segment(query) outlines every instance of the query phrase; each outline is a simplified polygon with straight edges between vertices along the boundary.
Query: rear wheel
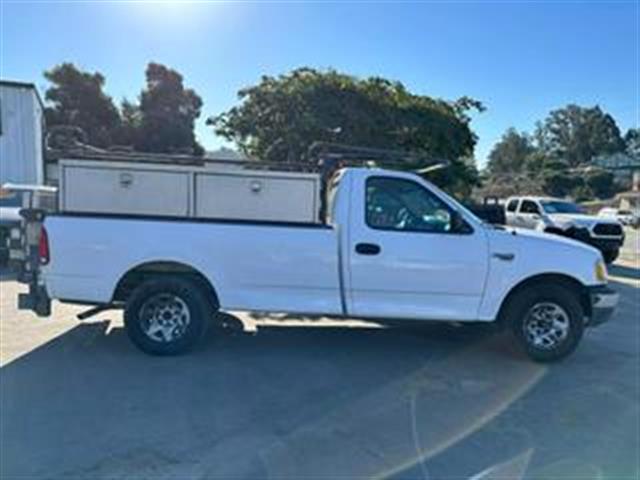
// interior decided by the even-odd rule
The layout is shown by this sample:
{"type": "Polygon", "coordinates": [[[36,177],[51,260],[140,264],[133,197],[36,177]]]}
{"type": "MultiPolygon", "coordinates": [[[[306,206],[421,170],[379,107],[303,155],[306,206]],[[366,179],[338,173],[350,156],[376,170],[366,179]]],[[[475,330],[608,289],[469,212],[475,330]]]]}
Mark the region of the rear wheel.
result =
{"type": "Polygon", "coordinates": [[[195,282],[177,277],[167,277],[147,280],[133,291],[126,304],[124,314],[125,327],[132,342],[144,352],[157,355],[175,355],[183,353],[193,348],[202,336],[208,323],[212,318],[214,310],[202,287],[195,282]]]}
{"type": "Polygon", "coordinates": [[[518,342],[530,358],[539,362],[549,362],[562,359],[574,351],[581,340],[584,328],[584,312],[576,292],[569,288],[559,285],[549,285],[532,287],[521,291],[510,301],[505,313],[506,320],[510,322],[512,331],[518,342]]]}

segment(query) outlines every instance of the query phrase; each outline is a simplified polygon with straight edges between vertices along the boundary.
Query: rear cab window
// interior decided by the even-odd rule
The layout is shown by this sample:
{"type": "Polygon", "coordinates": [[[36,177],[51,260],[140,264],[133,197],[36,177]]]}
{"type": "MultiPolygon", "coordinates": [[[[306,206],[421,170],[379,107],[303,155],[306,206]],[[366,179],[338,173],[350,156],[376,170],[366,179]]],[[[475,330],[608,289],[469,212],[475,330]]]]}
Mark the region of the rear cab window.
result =
{"type": "Polygon", "coordinates": [[[507,212],[516,212],[519,200],[520,199],[514,198],[516,199],[511,199],[508,203],[506,209],[507,212]]]}

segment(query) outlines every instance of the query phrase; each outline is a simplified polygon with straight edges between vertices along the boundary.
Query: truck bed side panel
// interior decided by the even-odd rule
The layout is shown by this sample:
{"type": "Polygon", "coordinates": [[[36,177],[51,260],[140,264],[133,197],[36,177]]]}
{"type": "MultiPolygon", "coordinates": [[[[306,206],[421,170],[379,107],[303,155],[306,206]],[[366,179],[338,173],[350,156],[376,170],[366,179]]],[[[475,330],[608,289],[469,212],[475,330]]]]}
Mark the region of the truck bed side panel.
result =
{"type": "Polygon", "coordinates": [[[110,301],[117,283],[127,271],[144,263],[158,261],[174,261],[193,267],[209,279],[216,291],[223,309],[279,311],[309,313],[340,314],[341,310],[336,231],[324,227],[201,222],[95,217],[52,216],[45,223],[49,236],[52,263],[43,270],[51,298],[101,303],[110,301]]]}

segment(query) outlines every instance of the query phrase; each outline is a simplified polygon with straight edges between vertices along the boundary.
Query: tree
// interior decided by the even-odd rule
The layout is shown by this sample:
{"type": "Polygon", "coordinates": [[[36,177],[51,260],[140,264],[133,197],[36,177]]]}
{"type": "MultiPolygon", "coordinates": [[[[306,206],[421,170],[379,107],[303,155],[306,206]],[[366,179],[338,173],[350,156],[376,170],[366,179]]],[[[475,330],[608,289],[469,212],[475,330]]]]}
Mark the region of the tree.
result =
{"type": "Polygon", "coordinates": [[[488,161],[487,168],[490,174],[498,174],[522,172],[526,167],[528,157],[533,154],[535,150],[529,137],[526,133],[519,133],[513,128],[509,128],[503,135],[499,142],[495,144],[488,157],[488,161]]]}
{"type": "Polygon", "coordinates": [[[236,143],[244,152],[269,162],[286,162],[311,161],[307,153],[308,148],[315,140],[383,148],[399,149],[451,160],[454,168],[465,177],[456,179],[466,184],[477,180],[477,171],[460,159],[472,156],[476,138],[470,127],[469,109],[483,110],[481,103],[465,97],[456,102],[449,102],[411,93],[400,83],[377,77],[360,79],[331,70],[324,72],[303,67],[278,77],[264,76],[257,85],[241,90],[238,95],[241,103],[220,115],[209,119],[207,123],[214,127],[216,133],[236,143]]]}
{"type": "Polygon", "coordinates": [[[624,139],[626,146],[626,153],[633,157],[640,158],[640,128],[631,128],[626,132],[624,139]]]}
{"type": "Polygon", "coordinates": [[[71,63],[64,63],[54,67],[50,70],[44,72],[44,76],[52,84],[45,92],[45,99],[52,105],[45,109],[47,126],[67,125],[81,128],[85,133],[89,144],[101,147],[105,147],[110,144],[113,130],[118,127],[120,120],[118,111],[111,98],[103,92],[105,81],[104,76],[98,72],[91,73],[82,71],[71,63]]]}
{"type": "Polygon", "coordinates": [[[139,106],[123,105],[123,112],[125,119],[132,126],[136,149],[149,152],[168,153],[191,153],[202,156],[204,150],[195,139],[194,128],[195,120],[200,116],[202,101],[195,91],[184,87],[183,78],[178,72],[160,64],[150,63],[146,70],[146,88],[141,92],[139,106]]]}
{"type": "Polygon", "coordinates": [[[571,167],[588,164],[594,156],[619,152],[624,150],[625,145],[616,122],[610,115],[605,113],[597,106],[590,108],[581,107],[576,105],[569,105],[563,108],[552,111],[543,123],[539,125],[536,134],[540,146],[546,154],[553,157],[565,159],[571,167]]]}
{"type": "Polygon", "coordinates": [[[141,127],[141,113],[138,105],[125,98],[122,100],[120,108],[121,121],[117,128],[114,131],[112,137],[113,142],[118,145],[130,146],[134,146],[140,143],[139,134],[141,127]]]}
{"type": "Polygon", "coordinates": [[[542,189],[544,193],[553,197],[565,197],[570,195],[575,188],[581,186],[582,180],[574,175],[569,174],[559,170],[545,170],[542,175],[542,189]]]}
{"type": "Polygon", "coordinates": [[[584,181],[585,185],[594,196],[599,199],[607,199],[613,197],[618,190],[614,181],[614,176],[611,172],[600,169],[587,171],[584,181]]]}

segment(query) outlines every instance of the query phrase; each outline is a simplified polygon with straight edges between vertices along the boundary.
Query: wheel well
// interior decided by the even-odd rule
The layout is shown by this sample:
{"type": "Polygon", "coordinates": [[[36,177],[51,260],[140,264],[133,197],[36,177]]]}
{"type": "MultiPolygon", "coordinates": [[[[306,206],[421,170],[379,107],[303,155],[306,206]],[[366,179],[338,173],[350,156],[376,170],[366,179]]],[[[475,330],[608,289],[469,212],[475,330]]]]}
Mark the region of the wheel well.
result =
{"type": "Polygon", "coordinates": [[[188,265],[177,262],[167,261],[157,261],[153,262],[148,262],[137,266],[124,274],[119,281],[114,291],[112,298],[112,302],[125,302],[133,290],[145,281],[151,278],[156,278],[159,276],[180,276],[188,279],[201,286],[207,293],[214,307],[219,307],[219,299],[217,293],[209,280],[200,272],[196,269],[188,265]]]}
{"type": "Polygon", "coordinates": [[[504,323],[503,314],[507,309],[509,302],[525,289],[539,285],[543,285],[547,286],[551,284],[560,285],[573,291],[577,294],[586,316],[591,316],[591,304],[588,292],[584,285],[576,279],[568,275],[553,273],[535,275],[523,280],[513,287],[502,302],[499,313],[497,318],[499,322],[504,323]]]}

